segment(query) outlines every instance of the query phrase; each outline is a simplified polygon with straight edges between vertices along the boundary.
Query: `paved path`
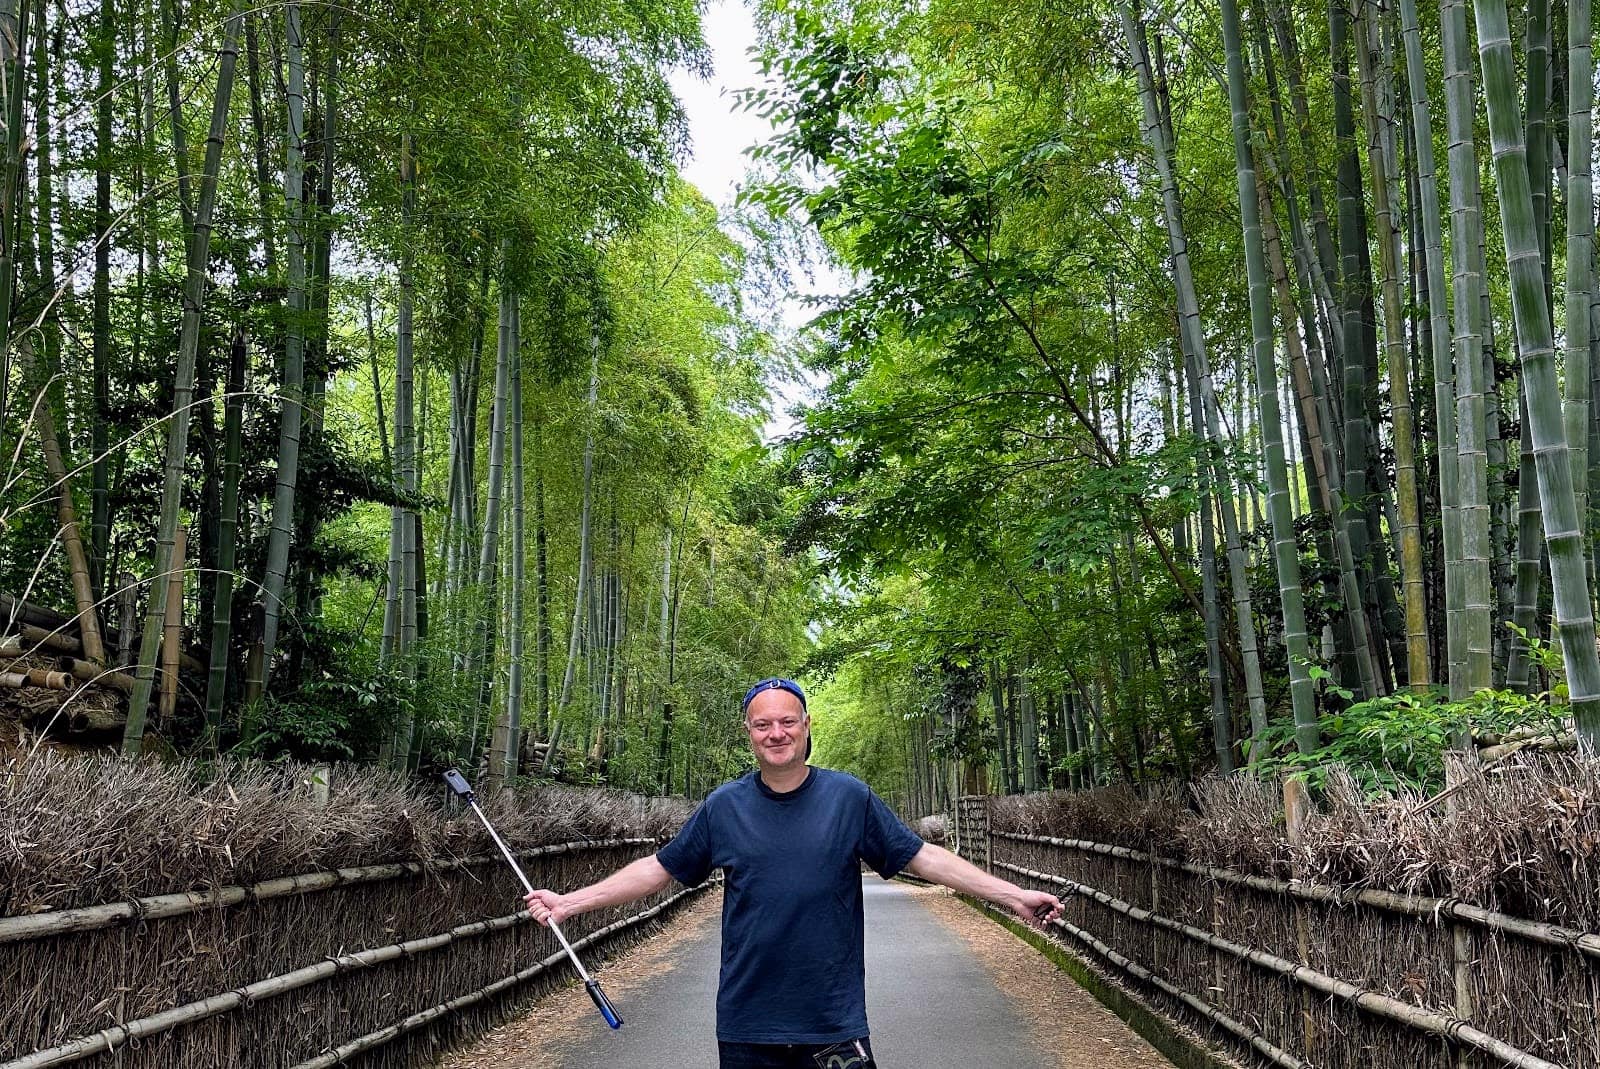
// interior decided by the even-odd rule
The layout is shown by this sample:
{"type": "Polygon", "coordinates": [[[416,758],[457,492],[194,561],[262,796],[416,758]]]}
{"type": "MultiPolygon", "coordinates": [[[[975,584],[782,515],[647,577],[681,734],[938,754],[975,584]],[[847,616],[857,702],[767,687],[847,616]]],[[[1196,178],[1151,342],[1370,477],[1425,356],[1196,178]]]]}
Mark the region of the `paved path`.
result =
{"type": "MultiPolygon", "coordinates": [[[[1170,1065],[1032,948],[941,891],[872,879],[865,879],[867,926],[867,1003],[875,1051],[883,1069],[1161,1069],[1170,1065]]],[[[718,896],[711,895],[690,907],[665,935],[601,970],[601,980],[627,1023],[618,1032],[605,1029],[581,989],[561,992],[540,1003],[528,1017],[498,1029],[442,1064],[455,1069],[715,1069],[714,1008],[719,949],[718,896]]]]}

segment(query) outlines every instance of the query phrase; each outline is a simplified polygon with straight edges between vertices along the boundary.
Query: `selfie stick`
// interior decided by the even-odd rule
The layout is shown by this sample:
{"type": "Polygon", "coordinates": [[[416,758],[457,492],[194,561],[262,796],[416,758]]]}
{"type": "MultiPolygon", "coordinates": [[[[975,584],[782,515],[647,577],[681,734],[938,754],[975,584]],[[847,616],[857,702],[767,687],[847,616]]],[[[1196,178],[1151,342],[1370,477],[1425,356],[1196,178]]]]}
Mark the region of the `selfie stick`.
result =
{"type": "MultiPolygon", "coordinates": [[[[456,769],[450,769],[442,775],[453,792],[467,803],[478,817],[529,894],[533,894],[534,888],[508,848],[477,803],[472,787],[456,769]]],[[[568,941],[552,917],[546,923],[562,946],[583,982],[586,990],[611,1029],[619,1029],[623,1022],[599,985],[584,968],[568,941]]]]}

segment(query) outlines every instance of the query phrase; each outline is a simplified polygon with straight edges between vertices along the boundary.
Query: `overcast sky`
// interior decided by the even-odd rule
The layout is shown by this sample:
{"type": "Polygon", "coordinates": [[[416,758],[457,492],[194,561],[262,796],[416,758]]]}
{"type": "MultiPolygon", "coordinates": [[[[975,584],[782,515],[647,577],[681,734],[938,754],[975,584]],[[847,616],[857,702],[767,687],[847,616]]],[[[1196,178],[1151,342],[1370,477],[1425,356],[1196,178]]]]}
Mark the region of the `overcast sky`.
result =
{"type": "MultiPolygon", "coordinates": [[[[730,210],[750,161],[744,154],[746,148],[769,139],[773,130],[766,119],[737,107],[735,91],[760,85],[764,79],[751,52],[757,41],[752,15],[741,0],[713,0],[704,14],[704,31],[715,69],[708,80],[682,71],[672,73],[671,84],[685,108],[689,121],[692,156],[680,167],[681,175],[721,209],[730,210]]],[[[795,271],[795,293],[776,310],[785,326],[794,330],[815,314],[797,298],[808,294],[838,292],[844,283],[824,265],[812,264],[813,279],[803,271],[795,271]]],[[[765,429],[769,440],[787,432],[793,425],[785,410],[808,394],[808,389],[796,383],[777,384],[774,418],[765,429]]]]}

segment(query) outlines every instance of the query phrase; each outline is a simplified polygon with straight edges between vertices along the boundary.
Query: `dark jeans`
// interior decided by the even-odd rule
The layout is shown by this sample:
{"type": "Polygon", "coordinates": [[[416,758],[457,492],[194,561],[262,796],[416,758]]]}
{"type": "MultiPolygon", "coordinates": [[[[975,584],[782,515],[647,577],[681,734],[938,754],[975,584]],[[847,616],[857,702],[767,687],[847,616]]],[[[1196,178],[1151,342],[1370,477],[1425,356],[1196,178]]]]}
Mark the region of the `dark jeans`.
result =
{"type": "Polygon", "coordinates": [[[864,1036],[858,1040],[837,1044],[753,1044],[719,1041],[720,1069],[820,1069],[876,1069],[868,1038],[864,1036]],[[816,1057],[820,1052],[836,1051],[819,1063],[816,1057]],[[863,1060],[854,1048],[857,1041],[867,1057],[863,1060]]]}

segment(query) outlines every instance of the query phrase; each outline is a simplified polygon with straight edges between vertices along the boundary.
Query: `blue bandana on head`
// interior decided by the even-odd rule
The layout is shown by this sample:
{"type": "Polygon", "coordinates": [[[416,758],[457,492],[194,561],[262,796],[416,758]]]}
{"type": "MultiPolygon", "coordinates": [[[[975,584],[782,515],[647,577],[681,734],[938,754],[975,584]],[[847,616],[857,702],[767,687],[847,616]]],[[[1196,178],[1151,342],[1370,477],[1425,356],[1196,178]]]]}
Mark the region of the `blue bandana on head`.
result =
{"type": "Polygon", "coordinates": [[[789,679],[774,677],[770,677],[760,681],[750,688],[744,697],[741,706],[741,711],[746,713],[749,705],[757,695],[764,691],[771,690],[782,690],[792,694],[800,701],[803,711],[806,707],[806,699],[803,691],[799,684],[789,679]]]}

